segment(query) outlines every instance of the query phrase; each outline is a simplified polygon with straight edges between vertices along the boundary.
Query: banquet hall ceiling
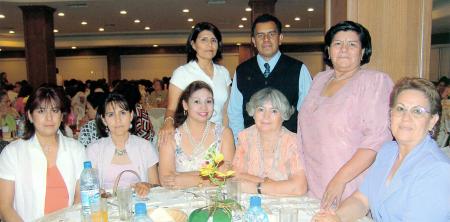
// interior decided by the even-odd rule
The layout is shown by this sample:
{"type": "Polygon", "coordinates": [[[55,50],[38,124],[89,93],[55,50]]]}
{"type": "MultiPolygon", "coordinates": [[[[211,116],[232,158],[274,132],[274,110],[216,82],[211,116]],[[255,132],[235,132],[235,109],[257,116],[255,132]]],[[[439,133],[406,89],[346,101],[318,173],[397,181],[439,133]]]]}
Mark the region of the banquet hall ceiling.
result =
{"type": "MultiPolygon", "coordinates": [[[[0,47],[6,46],[19,48],[23,47],[23,28],[22,13],[18,6],[27,5],[46,5],[56,9],[54,16],[54,28],[59,31],[55,34],[56,47],[67,47],[75,43],[86,46],[111,45],[144,45],[151,44],[174,45],[183,44],[192,26],[196,23],[202,21],[209,21],[219,27],[223,34],[225,43],[235,43],[241,40],[248,41],[251,23],[250,12],[244,11],[248,4],[248,0],[75,0],[34,0],[30,1],[24,0],[9,0],[0,2],[0,47]],[[120,10],[126,10],[127,14],[120,14],[120,10]],[[189,9],[188,13],[182,12],[183,9],[189,9]],[[65,16],[57,16],[61,11],[65,16]],[[193,18],[193,22],[188,22],[189,18],[193,18]],[[141,23],[134,23],[137,18],[141,23]],[[88,24],[82,25],[83,20],[88,24]],[[244,28],[238,28],[241,24],[244,28]],[[244,16],[247,20],[243,21],[244,16]]],[[[322,35],[324,27],[324,0],[278,0],[275,9],[275,15],[280,18],[283,24],[289,24],[290,28],[283,28],[283,32],[304,35],[322,35]],[[314,8],[311,13],[307,8],[314,8]]],[[[450,32],[450,0],[434,0],[433,19],[433,33],[450,32]]],[[[311,37],[310,41],[317,41],[316,37],[311,37]]]]}

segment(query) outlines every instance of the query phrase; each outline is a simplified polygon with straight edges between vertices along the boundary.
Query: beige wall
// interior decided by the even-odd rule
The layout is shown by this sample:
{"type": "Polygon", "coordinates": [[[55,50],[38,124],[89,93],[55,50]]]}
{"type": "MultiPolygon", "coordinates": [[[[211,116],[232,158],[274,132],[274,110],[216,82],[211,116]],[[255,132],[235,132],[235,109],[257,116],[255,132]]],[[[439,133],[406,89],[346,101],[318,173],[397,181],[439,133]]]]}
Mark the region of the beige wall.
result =
{"type": "Polygon", "coordinates": [[[18,81],[25,80],[27,79],[27,76],[26,63],[24,58],[9,58],[7,59],[0,59],[0,72],[6,72],[8,80],[10,83],[14,83],[18,81]]]}
{"type": "Polygon", "coordinates": [[[312,77],[313,76],[314,76],[319,72],[324,70],[324,65],[323,61],[322,52],[309,52],[307,53],[285,53],[288,55],[297,59],[298,59],[304,63],[307,67],[312,77]]]}
{"type": "Polygon", "coordinates": [[[107,79],[107,63],[106,56],[74,56],[72,57],[60,57],[56,58],[56,66],[59,70],[59,72],[62,76],[64,80],[75,79],[82,80],[80,81],[85,81],[89,79],[94,80],[98,79],[103,78],[107,79]]]}

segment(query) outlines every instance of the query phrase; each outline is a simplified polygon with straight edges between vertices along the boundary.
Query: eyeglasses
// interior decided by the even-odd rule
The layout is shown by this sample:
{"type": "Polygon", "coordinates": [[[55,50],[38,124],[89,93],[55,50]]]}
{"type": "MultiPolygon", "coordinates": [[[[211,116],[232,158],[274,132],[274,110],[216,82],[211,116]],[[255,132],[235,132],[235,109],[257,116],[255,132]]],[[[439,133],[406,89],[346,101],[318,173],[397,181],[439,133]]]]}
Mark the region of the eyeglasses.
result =
{"type": "Polygon", "coordinates": [[[272,39],[278,36],[278,32],[274,31],[271,31],[267,33],[256,33],[256,35],[255,35],[257,39],[266,39],[264,38],[272,39]]]}
{"type": "Polygon", "coordinates": [[[398,105],[391,109],[391,113],[393,116],[400,117],[404,115],[405,113],[409,112],[412,116],[412,117],[417,119],[425,117],[426,115],[432,113],[423,107],[419,106],[415,106],[409,109],[405,108],[404,106],[398,105]]]}

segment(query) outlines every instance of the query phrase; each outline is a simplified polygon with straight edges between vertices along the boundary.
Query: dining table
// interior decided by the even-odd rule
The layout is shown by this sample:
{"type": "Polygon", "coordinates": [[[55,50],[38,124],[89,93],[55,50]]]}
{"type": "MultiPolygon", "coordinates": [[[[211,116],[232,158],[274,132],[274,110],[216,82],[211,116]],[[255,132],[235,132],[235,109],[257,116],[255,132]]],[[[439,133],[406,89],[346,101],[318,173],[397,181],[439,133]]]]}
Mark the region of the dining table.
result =
{"type": "MultiPolygon", "coordinates": [[[[156,212],[160,209],[175,209],[184,212],[186,216],[184,221],[187,221],[188,215],[196,209],[206,206],[212,193],[216,192],[216,188],[210,187],[181,189],[175,190],[168,189],[161,187],[156,187],[152,189],[145,199],[134,197],[132,203],[143,202],[147,205],[148,212],[156,212]]],[[[265,195],[259,195],[262,200],[262,207],[268,214],[270,222],[278,222],[281,210],[284,209],[294,209],[298,213],[297,218],[297,222],[310,222],[313,215],[319,211],[320,200],[306,196],[284,197],[280,197],[265,195]]],[[[81,206],[77,204],[45,216],[37,220],[44,222],[76,222],[80,221],[80,215],[81,206]]],[[[242,193],[238,201],[243,206],[243,210],[238,212],[233,211],[232,221],[242,222],[245,211],[249,204],[249,199],[253,194],[242,193]]],[[[118,204],[116,198],[112,197],[107,199],[108,211],[108,221],[119,221],[118,204]]],[[[155,222],[165,222],[176,221],[170,219],[170,216],[163,219],[160,216],[155,218],[150,215],[155,222]]],[[[358,222],[373,222],[369,217],[365,217],[358,220],[358,222]]],[[[131,219],[124,221],[133,221],[131,219]]]]}

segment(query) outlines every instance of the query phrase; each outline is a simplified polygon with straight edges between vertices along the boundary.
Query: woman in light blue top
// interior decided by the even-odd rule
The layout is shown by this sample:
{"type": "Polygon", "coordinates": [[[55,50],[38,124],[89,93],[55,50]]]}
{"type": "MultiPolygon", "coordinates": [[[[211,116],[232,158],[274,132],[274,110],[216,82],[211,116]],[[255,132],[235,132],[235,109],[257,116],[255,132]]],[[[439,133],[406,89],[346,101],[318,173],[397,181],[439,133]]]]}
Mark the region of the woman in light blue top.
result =
{"type": "Polygon", "coordinates": [[[450,160],[438,147],[436,143],[427,132],[432,131],[439,118],[439,114],[441,110],[440,96],[432,83],[427,80],[416,78],[406,78],[397,83],[391,95],[390,107],[391,125],[392,133],[396,140],[385,144],[378,154],[375,161],[360,188],[342,203],[336,211],[322,211],[314,216],[313,221],[353,221],[367,214],[370,209],[374,221],[419,221],[448,222],[450,218],[450,160]]]}

